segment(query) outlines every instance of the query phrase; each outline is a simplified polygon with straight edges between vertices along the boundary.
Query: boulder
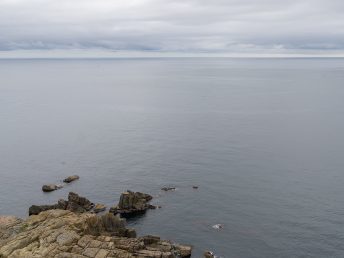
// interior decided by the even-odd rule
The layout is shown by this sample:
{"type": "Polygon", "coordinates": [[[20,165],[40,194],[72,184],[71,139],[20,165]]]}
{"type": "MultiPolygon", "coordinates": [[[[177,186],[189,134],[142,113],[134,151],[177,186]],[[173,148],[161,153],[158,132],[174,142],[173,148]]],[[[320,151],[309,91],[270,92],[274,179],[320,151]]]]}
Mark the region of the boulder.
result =
{"type": "Polygon", "coordinates": [[[77,175],[71,175],[73,176],[69,176],[63,180],[63,182],[68,183],[69,183],[78,179],[79,179],[79,176],[77,175]]]}
{"type": "Polygon", "coordinates": [[[195,186],[195,185],[191,187],[194,189],[198,189],[199,187],[200,186],[195,186]]]}
{"type": "Polygon", "coordinates": [[[46,184],[48,185],[43,185],[42,187],[42,191],[45,192],[49,192],[54,191],[58,189],[58,186],[54,184],[46,184]]]}
{"type": "Polygon", "coordinates": [[[95,205],[93,211],[96,213],[98,213],[106,210],[106,206],[102,204],[99,204],[99,203],[95,205]]]}
{"type": "Polygon", "coordinates": [[[152,199],[151,195],[139,192],[133,192],[128,190],[128,191],[121,194],[119,202],[117,206],[111,208],[110,211],[111,212],[115,214],[118,213],[122,215],[132,215],[136,213],[141,213],[152,207],[148,202],[152,199]]]}

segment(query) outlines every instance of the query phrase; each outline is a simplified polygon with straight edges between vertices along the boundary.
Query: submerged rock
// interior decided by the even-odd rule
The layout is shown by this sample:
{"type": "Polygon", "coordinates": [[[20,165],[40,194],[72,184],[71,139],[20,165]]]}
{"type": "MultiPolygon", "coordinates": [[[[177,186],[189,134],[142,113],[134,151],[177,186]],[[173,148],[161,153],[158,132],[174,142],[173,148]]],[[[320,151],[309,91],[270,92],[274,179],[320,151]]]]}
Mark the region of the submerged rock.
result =
{"type": "Polygon", "coordinates": [[[163,191],[173,191],[177,189],[174,187],[164,187],[160,189],[163,191]]]}
{"type": "Polygon", "coordinates": [[[209,251],[205,251],[207,252],[204,252],[204,258],[215,258],[216,257],[213,252],[209,251]]]}
{"type": "Polygon", "coordinates": [[[90,211],[94,206],[94,204],[87,199],[87,198],[79,196],[78,194],[71,192],[70,192],[68,196],[68,201],[61,199],[59,200],[57,204],[49,205],[32,205],[29,209],[29,215],[36,215],[43,211],[55,209],[69,210],[73,212],[82,213],[88,211],[90,211]]]}
{"type": "Polygon", "coordinates": [[[114,213],[118,213],[122,215],[128,215],[143,212],[152,207],[148,202],[152,199],[151,195],[139,192],[133,192],[128,190],[128,191],[121,194],[119,202],[117,206],[110,208],[110,212],[114,213]]]}
{"type": "Polygon", "coordinates": [[[68,257],[115,257],[122,258],[126,257],[151,258],[161,257],[168,258],[175,258],[180,257],[185,258],[191,256],[191,246],[179,245],[166,241],[154,236],[148,236],[136,238],[136,234],[134,230],[126,228],[124,220],[117,217],[112,214],[108,214],[101,216],[89,213],[76,214],[70,211],[57,209],[42,212],[38,215],[31,216],[25,221],[18,221],[14,224],[4,227],[0,227],[0,257],[53,257],[57,258],[68,257]]]}
{"type": "Polygon", "coordinates": [[[224,226],[221,224],[216,224],[211,227],[218,230],[219,230],[223,228],[224,226]]]}
{"type": "Polygon", "coordinates": [[[69,176],[63,180],[63,182],[68,183],[69,183],[78,179],[79,179],[79,176],[77,175],[71,175],[73,176],[69,176]]]}

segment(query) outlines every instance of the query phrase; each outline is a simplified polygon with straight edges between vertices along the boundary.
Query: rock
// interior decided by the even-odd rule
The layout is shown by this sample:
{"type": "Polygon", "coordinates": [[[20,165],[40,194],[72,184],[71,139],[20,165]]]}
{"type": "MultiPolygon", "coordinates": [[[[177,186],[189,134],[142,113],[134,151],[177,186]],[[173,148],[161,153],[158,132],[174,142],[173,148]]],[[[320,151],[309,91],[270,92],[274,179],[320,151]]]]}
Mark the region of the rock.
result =
{"type": "Polygon", "coordinates": [[[23,221],[21,219],[13,216],[0,216],[0,247],[1,245],[1,238],[5,238],[9,237],[14,234],[15,234],[21,230],[21,227],[17,225],[19,224],[23,221]]]}
{"type": "Polygon", "coordinates": [[[175,247],[179,254],[182,258],[190,257],[191,256],[192,248],[191,246],[177,245],[175,245],[175,247]]]}
{"type": "Polygon", "coordinates": [[[110,211],[111,212],[115,214],[118,213],[124,216],[127,215],[132,215],[136,213],[140,213],[144,212],[148,209],[150,208],[150,204],[147,203],[152,199],[151,195],[139,192],[133,192],[128,190],[128,191],[121,194],[119,202],[117,206],[111,208],[110,211]]]}
{"type": "Polygon", "coordinates": [[[224,226],[221,224],[216,224],[211,227],[218,230],[219,230],[223,228],[224,226]]]}
{"type": "Polygon", "coordinates": [[[106,206],[102,204],[99,204],[99,203],[95,205],[93,211],[96,213],[98,213],[106,210],[106,206]]]}
{"type": "Polygon", "coordinates": [[[82,213],[88,211],[89,211],[93,208],[94,204],[90,202],[87,198],[79,196],[78,194],[71,192],[70,192],[68,196],[68,201],[61,199],[59,200],[57,204],[49,205],[32,205],[29,209],[29,216],[32,215],[36,215],[43,211],[55,209],[69,210],[73,212],[82,213]]]}
{"type": "Polygon", "coordinates": [[[110,213],[117,214],[118,213],[117,210],[117,206],[112,206],[114,207],[110,207],[109,212],[110,213]]]}
{"type": "Polygon", "coordinates": [[[100,235],[104,233],[109,231],[110,235],[114,235],[124,237],[136,237],[136,233],[135,230],[131,229],[127,229],[125,226],[125,220],[120,218],[116,216],[111,213],[108,213],[101,216],[93,216],[85,220],[83,228],[84,232],[88,234],[95,235],[100,235]]]}
{"type": "Polygon", "coordinates": [[[190,257],[191,253],[191,247],[183,245],[174,244],[168,241],[161,240],[159,237],[149,236],[137,238],[134,230],[125,227],[125,221],[112,214],[106,214],[102,216],[97,216],[96,214],[86,213],[79,214],[66,210],[55,209],[41,212],[37,215],[31,216],[24,221],[11,218],[4,218],[0,217],[0,253],[0,257],[40,257],[71,258],[94,257],[115,257],[122,258],[126,257],[165,258],[190,257]],[[1,227],[4,224],[8,225],[5,227],[1,227]]]}
{"type": "Polygon", "coordinates": [[[49,192],[54,191],[58,189],[57,185],[53,184],[49,184],[47,185],[43,185],[42,187],[42,191],[45,192],[49,192]]]}
{"type": "Polygon", "coordinates": [[[63,180],[63,182],[68,183],[69,183],[78,179],[79,179],[79,176],[77,175],[71,175],[73,176],[69,176],[63,180]]]}
{"type": "Polygon", "coordinates": [[[43,211],[54,209],[55,209],[55,205],[32,205],[31,207],[30,205],[29,212],[29,216],[34,215],[36,215],[43,211]]]}
{"type": "Polygon", "coordinates": [[[70,192],[68,196],[68,200],[66,209],[75,212],[82,213],[88,211],[90,211],[94,206],[94,204],[87,199],[87,198],[79,196],[79,195],[73,192],[70,192]]]}
{"type": "Polygon", "coordinates": [[[193,189],[198,189],[200,187],[198,186],[192,186],[193,189]]]}
{"type": "Polygon", "coordinates": [[[162,188],[161,189],[161,190],[166,191],[173,191],[177,189],[174,187],[164,187],[162,188]]]}
{"type": "Polygon", "coordinates": [[[207,258],[215,258],[215,257],[214,253],[210,251],[206,251],[205,253],[204,251],[204,257],[207,258]]]}

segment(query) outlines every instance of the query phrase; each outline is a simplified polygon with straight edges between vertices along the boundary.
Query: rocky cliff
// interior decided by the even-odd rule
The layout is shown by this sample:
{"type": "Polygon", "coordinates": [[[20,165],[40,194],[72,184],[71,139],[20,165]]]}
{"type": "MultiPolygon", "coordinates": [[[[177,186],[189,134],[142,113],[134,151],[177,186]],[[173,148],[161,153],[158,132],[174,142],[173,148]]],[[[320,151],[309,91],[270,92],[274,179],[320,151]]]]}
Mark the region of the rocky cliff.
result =
{"type": "Polygon", "coordinates": [[[106,257],[129,258],[165,258],[190,257],[191,253],[191,247],[184,245],[174,244],[169,241],[162,240],[158,237],[152,236],[136,237],[135,230],[126,228],[124,220],[110,213],[100,216],[88,212],[84,213],[74,213],[69,210],[54,209],[43,211],[36,215],[31,216],[26,220],[22,220],[12,217],[0,217],[0,257],[9,257],[13,258],[20,257],[40,257],[71,258],[92,257],[99,258],[106,257]]]}

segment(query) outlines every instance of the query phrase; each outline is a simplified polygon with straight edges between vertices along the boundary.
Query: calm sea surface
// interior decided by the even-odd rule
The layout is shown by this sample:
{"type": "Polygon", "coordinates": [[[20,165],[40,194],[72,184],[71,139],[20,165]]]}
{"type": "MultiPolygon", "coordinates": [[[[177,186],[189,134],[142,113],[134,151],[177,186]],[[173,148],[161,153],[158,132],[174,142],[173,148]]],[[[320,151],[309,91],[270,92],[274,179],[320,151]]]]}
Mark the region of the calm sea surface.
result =
{"type": "Polygon", "coordinates": [[[98,60],[0,60],[0,215],[11,214],[26,217],[29,205],[53,203],[60,198],[66,198],[69,191],[74,191],[96,202],[114,205],[118,201],[120,193],[128,189],[150,193],[156,197],[152,203],[161,205],[163,209],[147,211],[146,215],[127,222],[141,234],[157,234],[164,238],[194,246],[194,258],[208,249],[223,257],[275,257],[344,257],[344,59],[215,59],[132,59],[98,60]],[[40,187],[45,183],[57,183],[71,173],[80,175],[80,180],[60,190],[45,195],[40,187]],[[160,192],[162,186],[177,186],[176,192],[160,192]],[[219,231],[211,227],[218,222],[225,226],[219,231]],[[192,185],[200,185],[198,190],[192,189],[192,185]]]}

